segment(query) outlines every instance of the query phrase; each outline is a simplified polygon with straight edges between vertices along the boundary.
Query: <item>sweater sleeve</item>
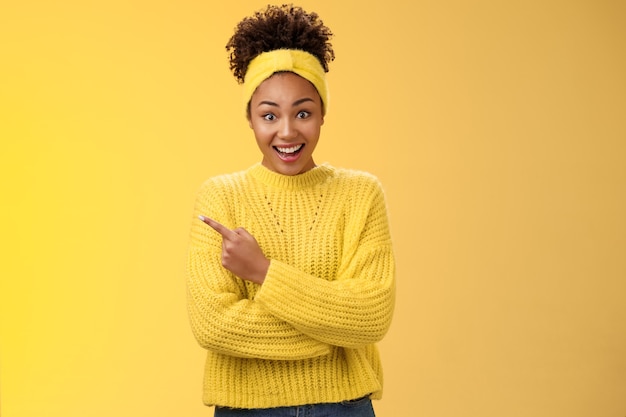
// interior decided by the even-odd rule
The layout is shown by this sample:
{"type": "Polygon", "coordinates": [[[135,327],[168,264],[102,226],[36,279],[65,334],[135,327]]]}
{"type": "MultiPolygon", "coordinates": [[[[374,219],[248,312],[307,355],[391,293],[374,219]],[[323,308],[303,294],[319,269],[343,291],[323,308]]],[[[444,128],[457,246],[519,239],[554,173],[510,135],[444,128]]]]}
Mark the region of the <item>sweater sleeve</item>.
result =
{"type": "Polygon", "coordinates": [[[194,211],[188,259],[187,290],[188,302],[188,312],[193,333],[197,341],[203,348],[227,355],[239,357],[284,360],[294,360],[314,357],[326,354],[330,351],[330,346],[305,334],[286,321],[273,315],[265,306],[247,297],[246,283],[221,266],[221,237],[196,217],[202,213],[228,225],[227,213],[212,201],[219,201],[219,193],[212,192],[210,184],[205,184],[199,192],[194,211]]]}
{"type": "Polygon", "coordinates": [[[342,347],[355,348],[380,341],[386,333],[391,323],[395,301],[395,266],[384,196],[380,185],[376,182],[367,198],[360,199],[355,205],[346,229],[343,254],[340,268],[335,279],[322,279],[303,272],[283,262],[272,260],[264,284],[255,299],[273,314],[289,323],[302,332],[322,342],[342,347]]]}

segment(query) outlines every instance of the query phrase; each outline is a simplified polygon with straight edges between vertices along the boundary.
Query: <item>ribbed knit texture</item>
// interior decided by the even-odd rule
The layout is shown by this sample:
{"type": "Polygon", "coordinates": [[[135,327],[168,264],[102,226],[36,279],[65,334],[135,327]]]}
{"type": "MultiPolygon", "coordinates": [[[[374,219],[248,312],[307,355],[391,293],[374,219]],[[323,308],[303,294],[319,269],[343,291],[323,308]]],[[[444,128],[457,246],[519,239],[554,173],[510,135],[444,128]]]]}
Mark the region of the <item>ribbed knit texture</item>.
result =
{"type": "Polygon", "coordinates": [[[395,268],[383,192],[377,179],[369,174],[322,165],[297,176],[286,176],[273,172],[259,164],[243,172],[215,177],[205,182],[198,193],[192,226],[188,268],[188,305],[192,330],[200,345],[207,350],[203,399],[206,404],[243,408],[260,408],[341,401],[370,394],[374,400],[382,396],[382,369],[375,343],[383,338],[391,322],[394,304],[394,280],[395,268]],[[205,214],[230,228],[243,227],[256,238],[271,263],[263,285],[243,281],[221,266],[221,236],[196,218],[205,214]]]}

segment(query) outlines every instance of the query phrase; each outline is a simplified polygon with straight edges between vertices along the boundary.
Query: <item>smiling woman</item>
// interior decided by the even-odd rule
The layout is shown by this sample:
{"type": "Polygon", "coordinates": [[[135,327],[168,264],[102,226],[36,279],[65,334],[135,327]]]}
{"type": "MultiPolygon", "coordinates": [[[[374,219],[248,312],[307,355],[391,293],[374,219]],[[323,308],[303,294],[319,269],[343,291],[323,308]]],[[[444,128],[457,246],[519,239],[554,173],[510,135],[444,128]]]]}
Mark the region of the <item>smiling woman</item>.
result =
{"type": "Polygon", "coordinates": [[[293,73],[281,72],[270,77],[259,86],[253,95],[250,105],[249,123],[254,132],[257,143],[263,155],[262,165],[271,170],[286,175],[293,175],[300,174],[314,168],[313,153],[319,139],[321,128],[324,122],[321,99],[314,86],[307,80],[293,73]]]}
{"type": "Polygon", "coordinates": [[[385,202],[380,182],[368,173],[334,167],[328,164],[316,165],[313,156],[328,107],[328,91],[325,74],[334,55],[329,41],[331,33],[316,15],[293,6],[270,7],[241,22],[227,46],[231,51],[231,68],[236,78],[243,83],[246,115],[262,155],[261,162],[241,172],[222,175],[207,180],[198,192],[192,229],[188,270],[188,302],[191,327],[198,342],[207,352],[204,385],[204,404],[215,406],[215,416],[297,415],[303,406],[315,416],[371,417],[375,414],[370,400],[382,397],[382,367],[376,344],[385,336],[392,319],[395,296],[395,267],[385,202]]]}

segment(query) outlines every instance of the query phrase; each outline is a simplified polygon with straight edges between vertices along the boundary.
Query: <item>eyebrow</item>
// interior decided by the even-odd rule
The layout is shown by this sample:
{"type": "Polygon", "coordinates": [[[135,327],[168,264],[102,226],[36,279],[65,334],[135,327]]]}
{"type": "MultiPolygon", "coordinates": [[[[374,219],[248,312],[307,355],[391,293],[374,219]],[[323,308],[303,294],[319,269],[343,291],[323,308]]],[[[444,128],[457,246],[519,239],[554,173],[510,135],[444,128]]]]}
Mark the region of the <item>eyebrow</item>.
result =
{"type": "MultiPolygon", "coordinates": [[[[292,105],[292,107],[295,107],[306,102],[314,102],[313,98],[306,97],[295,101],[292,105]]],[[[259,102],[258,106],[264,105],[268,105],[276,107],[279,107],[277,103],[270,101],[266,100],[259,102]]]]}

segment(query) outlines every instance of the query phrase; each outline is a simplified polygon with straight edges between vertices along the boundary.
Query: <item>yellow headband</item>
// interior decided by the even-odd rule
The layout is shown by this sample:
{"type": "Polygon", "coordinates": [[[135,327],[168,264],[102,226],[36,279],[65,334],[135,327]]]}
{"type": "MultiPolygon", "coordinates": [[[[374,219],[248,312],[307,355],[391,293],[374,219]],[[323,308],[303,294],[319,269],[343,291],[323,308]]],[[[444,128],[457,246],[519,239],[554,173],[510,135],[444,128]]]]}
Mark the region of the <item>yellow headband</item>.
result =
{"type": "Polygon", "coordinates": [[[321,97],[324,115],[328,107],[328,92],[324,70],[318,59],[313,55],[305,51],[289,49],[280,49],[262,53],[256,57],[249,63],[244,82],[244,98],[246,110],[253,94],[260,84],[275,73],[283,71],[292,72],[304,78],[313,84],[321,97]]]}

